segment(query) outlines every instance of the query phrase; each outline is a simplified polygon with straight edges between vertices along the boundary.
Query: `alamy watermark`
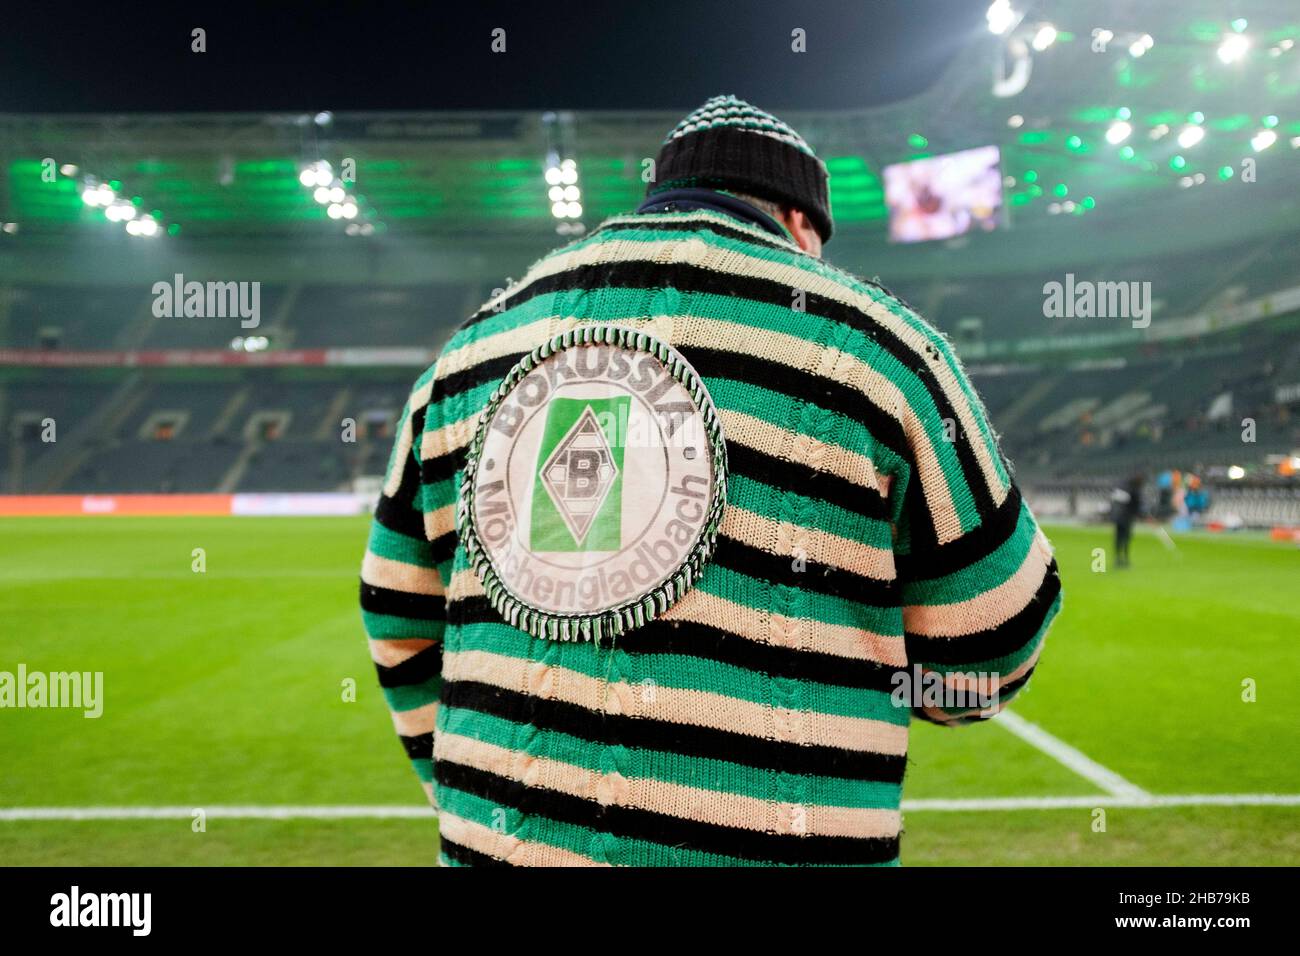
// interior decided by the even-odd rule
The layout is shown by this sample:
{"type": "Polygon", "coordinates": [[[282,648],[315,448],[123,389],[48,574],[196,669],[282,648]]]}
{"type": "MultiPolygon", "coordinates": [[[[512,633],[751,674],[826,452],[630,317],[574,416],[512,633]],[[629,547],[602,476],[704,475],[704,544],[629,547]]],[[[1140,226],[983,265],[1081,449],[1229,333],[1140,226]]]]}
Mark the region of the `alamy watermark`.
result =
{"type": "Polygon", "coordinates": [[[84,718],[95,719],[103,714],[103,672],[56,672],[28,671],[27,665],[19,663],[16,672],[0,671],[0,709],[49,708],[82,709],[84,718]]]}
{"type": "Polygon", "coordinates": [[[980,712],[981,716],[990,717],[998,712],[1001,682],[1000,674],[993,672],[942,672],[923,669],[920,664],[914,664],[911,670],[898,670],[891,678],[892,685],[891,700],[895,707],[918,708],[937,708],[980,712]]]}
{"type": "Polygon", "coordinates": [[[158,281],[152,287],[154,298],[153,315],[162,318],[185,317],[215,318],[238,317],[242,328],[248,329],[255,328],[260,324],[260,281],[210,281],[206,282],[186,281],[182,273],[176,273],[171,281],[158,281]]]}
{"type": "Polygon", "coordinates": [[[148,892],[98,893],[82,892],[79,886],[73,885],[68,893],[56,893],[51,896],[50,925],[54,927],[130,927],[134,936],[148,936],[151,931],[151,911],[152,895],[148,892]]]}
{"type": "Polygon", "coordinates": [[[1052,281],[1045,283],[1042,290],[1044,296],[1043,315],[1047,318],[1118,318],[1131,320],[1132,328],[1145,329],[1151,324],[1151,281],[1137,281],[1092,282],[1088,280],[1076,280],[1073,273],[1066,273],[1065,282],[1052,281]]]}

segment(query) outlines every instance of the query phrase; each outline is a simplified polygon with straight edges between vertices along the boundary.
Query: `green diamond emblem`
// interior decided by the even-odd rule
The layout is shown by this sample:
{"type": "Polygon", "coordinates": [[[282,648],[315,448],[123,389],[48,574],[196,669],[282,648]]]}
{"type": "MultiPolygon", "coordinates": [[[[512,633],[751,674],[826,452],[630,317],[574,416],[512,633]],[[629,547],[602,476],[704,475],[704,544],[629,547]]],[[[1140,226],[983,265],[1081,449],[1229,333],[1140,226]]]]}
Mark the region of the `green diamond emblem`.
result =
{"type": "MultiPolygon", "coordinates": [[[[538,477],[576,549],[581,549],[618,479],[620,468],[612,447],[591,404],[587,403],[538,470],[538,477]]],[[[546,528],[536,529],[545,533],[546,528]]]]}

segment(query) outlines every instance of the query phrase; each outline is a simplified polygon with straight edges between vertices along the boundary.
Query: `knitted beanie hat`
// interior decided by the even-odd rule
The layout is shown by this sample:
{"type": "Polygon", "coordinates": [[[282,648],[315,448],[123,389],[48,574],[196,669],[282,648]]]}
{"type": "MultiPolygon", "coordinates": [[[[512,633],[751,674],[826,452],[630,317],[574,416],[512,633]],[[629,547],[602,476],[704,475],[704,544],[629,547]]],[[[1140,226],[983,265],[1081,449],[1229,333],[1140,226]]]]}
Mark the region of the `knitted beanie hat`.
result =
{"type": "Polygon", "coordinates": [[[662,145],[656,162],[657,180],[647,191],[648,195],[669,189],[695,186],[731,188],[799,208],[808,215],[824,242],[831,237],[833,226],[829,205],[827,168],[801,136],[781,120],[732,95],[716,95],[683,119],[670,133],[662,145]]]}

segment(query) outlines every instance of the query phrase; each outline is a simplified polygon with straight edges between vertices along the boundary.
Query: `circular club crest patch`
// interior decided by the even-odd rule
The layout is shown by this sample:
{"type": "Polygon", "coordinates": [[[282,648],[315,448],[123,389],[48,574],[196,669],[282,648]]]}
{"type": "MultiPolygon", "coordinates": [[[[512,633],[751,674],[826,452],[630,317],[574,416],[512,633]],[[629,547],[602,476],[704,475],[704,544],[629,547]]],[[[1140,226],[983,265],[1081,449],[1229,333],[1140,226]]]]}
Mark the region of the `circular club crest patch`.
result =
{"type": "Polygon", "coordinates": [[[513,625],[541,637],[565,640],[596,640],[635,628],[664,612],[692,586],[713,551],[726,494],[726,448],[717,413],[701,380],[678,351],[649,334],[621,326],[595,325],[569,330],[524,357],[506,376],[484,410],[468,452],[457,516],[462,541],[492,605],[513,625]]]}

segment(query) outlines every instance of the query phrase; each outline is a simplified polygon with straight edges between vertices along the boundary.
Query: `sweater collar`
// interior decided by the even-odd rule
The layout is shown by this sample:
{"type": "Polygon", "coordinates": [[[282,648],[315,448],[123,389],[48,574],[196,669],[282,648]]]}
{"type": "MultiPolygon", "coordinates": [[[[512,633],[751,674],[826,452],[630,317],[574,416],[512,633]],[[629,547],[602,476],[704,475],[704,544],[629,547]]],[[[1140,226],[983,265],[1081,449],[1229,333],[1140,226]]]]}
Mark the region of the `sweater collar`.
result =
{"type": "Polygon", "coordinates": [[[665,213],[684,211],[707,210],[719,212],[762,229],[788,241],[793,240],[787,230],[772,217],[736,196],[713,189],[692,187],[665,190],[648,197],[636,210],[636,214],[665,213]]]}

